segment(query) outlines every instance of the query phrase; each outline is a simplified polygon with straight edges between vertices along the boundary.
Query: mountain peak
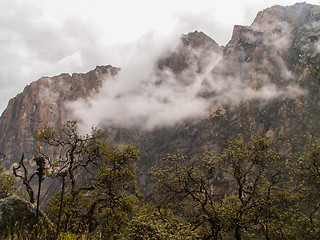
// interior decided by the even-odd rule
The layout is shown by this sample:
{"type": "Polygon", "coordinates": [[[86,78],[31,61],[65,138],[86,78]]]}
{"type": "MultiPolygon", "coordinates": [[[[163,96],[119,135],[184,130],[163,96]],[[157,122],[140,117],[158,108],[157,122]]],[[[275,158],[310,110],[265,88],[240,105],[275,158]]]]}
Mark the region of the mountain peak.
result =
{"type": "Polygon", "coordinates": [[[251,26],[251,27],[255,27],[259,26],[260,29],[263,25],[267,26],[271,24],[274,24],[278,22],[286,22],[293,25],[294,27],[298,27],[308,22],[313,21],[320,21],[320,6],[304,3],[297,3],[290,6],[280,6],[278,5],[271,7],[259,12],[256,17],[251,26]]]}
{"type": "Polygon", "coordinates": [[[219,45],[211,38],[204,33],[200,31],[200,32],[196,30],[196,31],[188,33],[189,34],[185,35],[182,37],[182,41],[185,46],[189,46],[189,45],[193,48],[198,49],[196,48],[204,47],[208,45],[210,46],[214,46],[219,47],[219,45]]]}
{"type": "Polygon", "coordinates": [[[304,3],[297,3],[291,6],[280,6],[278,5],[271,7],[259,12],[253,22],[250,26],[245,26],[235,25],[233,31],[232,37],[226,47],[232,47],[243,44],[251,44],[258,45],[263,42],[266,43],[271,41],[275,44],[280,45],[287,44],[294,39],[292,35],[299,35],[299,39],[303,39],[307,38],[318,39],[318,32],[320,32],[320,28],[318,23],[320,20],[320,6],[304,3]]]}

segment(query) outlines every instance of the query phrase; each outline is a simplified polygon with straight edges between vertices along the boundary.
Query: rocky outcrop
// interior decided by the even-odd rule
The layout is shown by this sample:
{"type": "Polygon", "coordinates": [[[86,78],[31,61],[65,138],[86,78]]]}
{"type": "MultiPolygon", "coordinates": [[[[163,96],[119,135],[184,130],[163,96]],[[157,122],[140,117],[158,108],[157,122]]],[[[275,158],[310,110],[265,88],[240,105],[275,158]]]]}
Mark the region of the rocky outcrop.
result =
{"type": "Polygon", "coordinates": [[[176,51],[172,52],[169,56],[158,61],[158,68],[161,70],[168,68],[176,74],[181,74],[184,70],[188,69],[193,66],[196,66],[196,70],[198,73],[207,67],[208,59],[213,57],[222,53],[223,47],[219,46],[215,41],[206,35],[202,32],[196,31],[185,35],[181,39],[181,43],[176,51]]]}
{"type": "MultiPolygon", "coordinates": [[[[183,123],[172,128],[158,129],[151,133],[144,134],[143,142],[137,139],[138,132],[121,132],[121,139],[126,139],[132,143],[138,144],[144,154],[141,161],[141,168],[152,164],[154,160],[159,159],[169,152],[178,152],[193,156],[198,156],[206,150],[220,151],[227,139],[238,137],[250,139],[252,135],[258,134],[274,140],[278,149],[286,155],[294,155],[304,150],[304,146],[312,136],[320,134],[320,114],[318,110],[320,99],[320,85],[313,70],[320,58],[319,41],[314,38],[318,31],[320,18],[320,7],[302,3],[287,7],[275,6],[260,12],[251,26],[235,26],[232,38],[223,51],[221,60],[211,71],[211,75],[204,84],[205,88],[201,95],[212,102],[212,110],[210,115],[205,118],[183,123]],[[232,89],[231,94],[225,96],[220,89],[214,88],[217,78],[224,86],[223,92],[232,89]]],[[[161,67],[176,69],[178,73],[188,67],[186,59],[177,51],[162,63],[161,67]]],[[[188,44],[188,40],[184,40],[187,46],[210,46],[211,51],[219,52],[219,48],[209,38],[203,37],[203,33],[196,32],[186,35],[186,39],[200,39],[198,44],[188,44]]]]}
{"type": "MultiPolygon", "coordinates": [[[[6,153],[7,159],[19,159],[24,152],[27,158],[32,158],[31,154],[33,153],[35,146],[34,140],[32,135],[33,131],[47,125],[57,128],[61,127],[70,117],[67,108],[65,108],[65,103],[76,99],[80,97],[84,98],[92,96],[96,92],[98,92],[103,80],[116,74],[120,70],[111,66],[97,66],[96,69],[84,74],[63,74],[53,77],[44,77],[36,81],[25,87],[24,91],[9,101],[8,106],[1,116],[0,125],[0,135],[2,136],[0,140],[0,149],[6,153]]],[[[3,164],[8,168],[10,163],[8,161],[3,164]]]]}
{"type": "MultiPolygon", "coordinates": [[[[6,234],[6,231],[14,230],[10,228],[18,227],[17,226],[25,229],[30,228],[35,224],[36,220],[36,207],[32,204],[16,196],[12,196],[4,199],[0,199],[0,234],[6,234]]],[[[40,209],[39,214],[39,219],[42,219],[44,223],[54,226],[52,224],[42,211],[40,209]]]]}

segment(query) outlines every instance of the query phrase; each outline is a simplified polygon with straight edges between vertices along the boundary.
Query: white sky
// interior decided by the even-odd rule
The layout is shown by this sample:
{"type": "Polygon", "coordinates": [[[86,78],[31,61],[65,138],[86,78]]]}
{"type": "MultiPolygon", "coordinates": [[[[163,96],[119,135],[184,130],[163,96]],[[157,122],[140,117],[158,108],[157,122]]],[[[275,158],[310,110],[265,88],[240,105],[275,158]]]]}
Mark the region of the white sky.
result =
{"type": "MultiPolygon", "coordinates": [[[[135,45],[146,34],[155,33],[160,36],[172,38],[196,30],[203,31],[221,45],[226,45],[230,39],[234,25],[250,25],[259,11],[274,5],[290,5],[296,2],[288,0],[225,0],[221,1],[207,0],[163,0],[159,1],[151,0],[67,0],[0,0],[0,79],[1,83],[0,96],[0,113],[4,110],[9,99],[21,92],[26,85],[44,76],[50,76],[57,75],[63,72],[87,72],[99,65],[111,65],[119,67],[124,67],[127,49],[135,45]]],[[[320,5],[320,0],[309,0],[307,3],[320,5]]]]}

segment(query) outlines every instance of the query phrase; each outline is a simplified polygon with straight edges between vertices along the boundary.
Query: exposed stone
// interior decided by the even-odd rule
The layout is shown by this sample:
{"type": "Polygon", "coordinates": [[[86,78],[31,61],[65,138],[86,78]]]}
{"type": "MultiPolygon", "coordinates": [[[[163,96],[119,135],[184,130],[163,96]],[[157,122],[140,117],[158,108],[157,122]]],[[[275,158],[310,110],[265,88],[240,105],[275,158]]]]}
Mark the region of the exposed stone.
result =
{"type": "MultiPolygon", "coordinates": [[[[36,207],[31,203],[20,198],[16,196],[12,196],[4,199],[0,199],[0,233],[5,234],[6,231],[15,226],[24,227],[26,228],[29,227],[31,228],[36,221],[36,207]]],[[[39,219],[42,219],[46,224],[53,225],[41,210],[39,210],[39,219]]]]}
{"type": "Polygon", "coordinates": [[[206,67],[207,59],[215,55],[221,55],[223,48],[218,45],[215,41],[206,35],[202,32],[195,31],[195,32],[184,35],[181,39],[181,44],[179,45],[177,50],[169,54],[169,56],[165,58],[159,60],[158,65],[159,69],[162,70],[165,68],[171,69],[174,73],[179,74],[184,70],[189,68],[190,66],[194,65],[198,66],[198,72],[199,72],[206,67]]]}
{"type": "MultiPolygon", "coordinates": [[[[120,69],[110,66],[98,66],[93,70],[85,74],[73,74],[71,77],[68,73],[53,77],[44,77],[36,81],[25,87],[24,91],[10,100],[6,109],[2,114],[0,122],[0,135],[2,136],[0,140],[0,148],[5,152],[8,159],[19,159],[23,151],[27,159],[29,154],[33,152],[35,142],[32,135],[33,131],[47,125],[57,128],[61,127],[70,117],[68,111],[64,106],[66,102],[74,100],[80,97],[84,98],[89,97],[98,92],[103,81],[117,73],[120,69]]],[[[4,165],[9,168],[10,164],[4,161],[4,165]]]]}
{"type": "Polygon", "coordinates": [[[274,131],[270,129],[270,130],[266,132],[266,137],[272,139],[274,139],[275,135],[274,131]]]}

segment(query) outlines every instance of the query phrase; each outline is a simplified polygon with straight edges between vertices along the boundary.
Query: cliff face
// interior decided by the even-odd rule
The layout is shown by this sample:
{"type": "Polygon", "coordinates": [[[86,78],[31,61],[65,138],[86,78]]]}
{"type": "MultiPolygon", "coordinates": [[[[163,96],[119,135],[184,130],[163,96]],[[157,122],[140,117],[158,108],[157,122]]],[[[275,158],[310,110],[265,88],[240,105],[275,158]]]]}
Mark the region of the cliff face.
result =
{"type": "MultiPolygon", "coordinates": [[[[47,125],[58,128],[62,126],[66,120],[70,119],[70,115],[64,105],[68,101],[74,100],[80,97],[89,97],[93,94],[98,91],[102,83],[102,79],[116,75],[119,69],[109,66],[97,66],[96,69],[85,74],[73,74],[71,77],[68,73],[53,77],[44,77],[36,81],[25,87],[24,91],[9,101],[7,108],[3,113],[0,120],[0,136],[1,134],[0,145],[1,151],[6,153],[7,159],[16,160],[20,158],[22,153],[26,154],[28,159],[34,151],[34,140],[32,136],[33,131],[47,125]]],[[[8,167],[12,162],[5,162],[8,167]]]]}
{"type": "Polygon", "coordinates": [[[237,132],[248,136],[257,133],[276,140],[278,147],[284,152],[291,154],[303,150],[306,141],[310,136],[319,134],[319,127],[318,120],[320,116],[317,110],[319,101],[319,82],[314,73],[314,67],[319,61],[320,54],[319,43],[319,35],[320,7],[301,3],[288,7],[275,6],[259,13],[250,27],[235,26],[232,38],[224,50],[225,59],[230,63],[231,67],[225,74],[235,76],[237,75],[250,84],[251,88],[260,91],[265,86],[273,86],[277,96],[269,97],[262,90],[260,98],[247,101],[239,101],[239,107],[227,107],[226,116],[230,119],[226,124],[233,126],[237,132]]]}
{"type": "MultiPolygon", "coordinates": [[[[164,129],[156,131],[155,137],[149,137],[147,142],[151,145],[147,149],[158,148],[157,153],[178,151],[194,155],[210,149],[219,150],[227,138],[238,137],[249,138],[256,133],[276,141],[276,145],[283,153],[292,154],[302,151],[307,140],[313,135],[318,135],[320,128],[319,121],[320,115],[318,110],[319,104],[319,82],[314,73],[314,67],[320,59],[320,40],[318,36],[320,23],[320,7],[301,3],[288,7],[274,6],[259,13],[251,26],[235,26],[231,41],[223,48],[222,59],[214,67],[203,83],[205,87],[202,89],[201,96],[212,102],[212,112],[207,118],[196,121],[190,121],[170,129],[164,129]]],[[[172,58],[171,66],[180,65],[180,58],[172,58]]],[[[150,150],[150,154],[156,159],[160,157],[150,150]]]]}
{"type": "MultiPolygon", "coordinates": [[[[182,37],[181,43],[177,50],[160,60],[157,65],[159,72],[169,69],[174,73],[178,80],[183,77],[186,71],[190,74],[198,74],[210,70],[202,84],[203,86],[198,96],[205,99],[213,105],[209,114],[204,118],[185,121],[174,126],[146,132],[135,129],[109,129],[114,141],[136,145],[143,152],[140,164],[141,173],[154,161],[171,152],[185,153],[194,156],[210,149],[219,151],[226,140],[233,137],[242,137],[248,139],[255,133],[275,140],[279,149],[284,153],[291,154],[302,151],[307,139],[314,135],[320,135],[320,116],[319,105],[320,99],[319,82],[313,71],[314,65],[320,60],[320,7],[307,4],[296,4],[288,7],[275,6],[259,13],[251,26],[235,26],[232,38],[225,48],[217,45],[213,40],[201,32],[190,33],[182,37]],[[221,59],[212,67],[211,63],[218,58],[221,59]],[[193,72],[187,71],[192,66],[193,72]]],[[[7,167],[24,152],[32,156],[34,146],[32,131],[46,124],[59,128],[70,116],[64,105],[68,101],[91,96],[98,92],[103,80],[116,74],[120,70],[110,66],[100,67],[86,74],[64,74],[51,78],[43,78],[26,87],[24,91],[10,101],[0,120],[0,150],[12,159],[7,163],[7,167]]]]}
{"type": "Polygon", "coordinates": [[[222,53],[223,47],[219,46],[215,41],[206,35],[202,32],[195,31],[195,32],[184,35],[181,39],[181,43],[176,51],[172,53],[166,58],[159,60],[158,65],[159,70],[164,70],[162,69],[168,68],[173,71],[177,75],[188,69],[193,65],[197,66],[196,72],[201,72],[206,66],[209,58],[213,55],[218,55],[222,53]]]}

